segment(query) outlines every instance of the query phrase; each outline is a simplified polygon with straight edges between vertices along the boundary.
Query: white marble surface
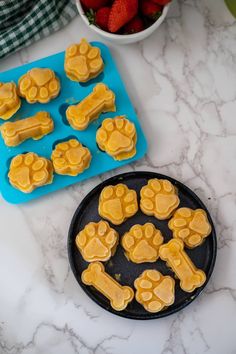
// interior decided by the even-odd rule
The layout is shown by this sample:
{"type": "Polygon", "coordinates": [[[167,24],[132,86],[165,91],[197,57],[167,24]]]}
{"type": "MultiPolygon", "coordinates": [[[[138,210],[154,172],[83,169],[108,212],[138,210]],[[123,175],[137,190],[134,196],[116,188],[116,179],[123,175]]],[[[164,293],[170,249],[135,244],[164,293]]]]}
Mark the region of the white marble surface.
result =
{"type": "MultiPolygon", "coordinates": [[[[15,354],[88,354],[92,353],[167,354],[199,354],[203,353],[220,354],[236,354],[236,23],[225,7],[222,0],[188,0],[174,3],[166,21],[156,33],[142,43],[121,47],[110,46],[149,141],[149,151],[147,157],[137,163],[59,192],[26,205],[18,206],[9,205],[0,198],[0,353],[15,354]],[[131,170],[150,170],[170,175],[185,183],[196,192],[209,208],[215,221],[218,238],[218,254],[214,273],[203,294],[185,310],[165,319],[141,322],[123,319],[108,313],[92,302],[77,284],[68,264],[66,245],[69,223],[76,207],[89,190],[102,180],[116,173],[131,170]]],[[[61,51],[70,43],[79,40],[82,35],[91,40],[99,39],[77,18],[64,30],[0,62],[0,71],[61,51]]]]}

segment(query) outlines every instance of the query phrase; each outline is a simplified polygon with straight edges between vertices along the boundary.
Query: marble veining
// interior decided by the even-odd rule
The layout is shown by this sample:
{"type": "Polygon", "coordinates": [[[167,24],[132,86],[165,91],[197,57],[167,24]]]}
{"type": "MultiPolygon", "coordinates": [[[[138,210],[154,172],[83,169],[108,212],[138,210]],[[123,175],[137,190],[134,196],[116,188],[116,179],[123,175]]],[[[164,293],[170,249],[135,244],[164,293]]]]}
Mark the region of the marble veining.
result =
{"type": "MultiPolygon", "coordinates": [[[[91,354],[141,354],[145,352],[151,354],[198,354],[202,353],[219,354],[236,354],[236,346],[236,189],[236,23],[221,0],[174,0],[168,17],[156,33],[145,41],[129,46],[116,46],[109,44],[149,142],[148,156],[133,164],[58,192],[31,203],[19,206],[8,205],[0,196],[0,220],[1,226],[0,249],[0,354],[91,354]],[[175,177],[192,188],[209,208],[215,223],[218,240],[218,253],[214,273],[202,295],[183,311],[164,319],[151,321],[134,321],[123,319],[108,313],[92,302],[77,284],[68,264],[66,244],[69,224],[75,209],[86,194],[101,181],[118,173],[136,170],[155,171],[175,177]]],[[[83,36],[91,40],[101,40],[88,30],[78,17],[65,29],[7,58],[0,61],[0,70],[3,71],[65,49],[68,44],[77,41],[83,36]]]]}

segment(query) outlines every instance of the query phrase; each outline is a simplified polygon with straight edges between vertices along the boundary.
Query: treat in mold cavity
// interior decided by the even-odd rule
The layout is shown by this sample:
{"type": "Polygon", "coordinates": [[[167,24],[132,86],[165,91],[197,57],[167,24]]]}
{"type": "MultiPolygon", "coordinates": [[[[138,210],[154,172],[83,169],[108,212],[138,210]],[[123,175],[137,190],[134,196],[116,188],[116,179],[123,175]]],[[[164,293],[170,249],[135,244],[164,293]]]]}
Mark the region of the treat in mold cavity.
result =
{"type": "Polygon", "coordinates": [[[71,45],[66,49],[64,67],[66,74],[68,78],[74,81],[81,82],[86,82],[96,77],[103,71],[104,65],[101,55],[100,49],[96,47],[89,44],[86,39],[83,38],[80,43],[71,45]]]}
{"type": "Polygon", "coordinates": [[[24,141],[31,138],[35,140],[41,139],[44,136],[48,134],[53,131],[54,127],[54,123],[48,112],[41,111],[35,114],[34,116],[12,122],[8,122],[4,123],[1,127],[1,131],[2,137],[4,141],[7,146],[12,147],[16,146],[20,144],[24,141]]]}
{"type": "Polygon", "coordinates": [[[0,119],[6,120],[9,119],[20,109],[21,105],[21,101],[17,93],[17,90],[16,85],[14,82],[10,82],[4,83],[0,82],[0,119]]]}
{"type": "Polygon", "coordinates": [[[54,169],[57,174],[75,176],[82,173],[89,168],[92,157],[89,148],[85,147],[76,139],[70,139],[70,140],[63,142],[57,144],[54,149],[51,156],[52,161],[54,169]]]}
{"type": "Polygon", "coordinates": [[[113,112],[116,110],[115,101],[115,95],[113,91],[108,88],[105,84],[99,83],[94,87],[92,92],[80,102],[76,105],[71,105],[67,108],[66,112],[66,116],[69,123],[73,129],[78,130],[85,130],[91,122],[99,117],[101,113],[109,112],[113,112]]]}
{"type": "Polygon", "coordinates": [[[11,161],[8,176],[10,184],[17,189],[24,193],[30,193],[36,188],[52,183],[53,179],[53,167],[51,161],[32,152],[28,152],[30,153],[20,154],[14,157],[11,161]]]}
{"type": "Polygon", "coordinates": [[[21,76],[18,82],[18,87],[20,96],[26,99],[28,103],[32,104],[37,102],[42,103],[47,103],[58,96],[60,91],[60,83],[59,79],[55,75],[54,71],[48,68],[33,68],[25,74],[21,76]]]}
{"type": "Polygon", "coordinates": [[[103,121],[101,126],[98,130],[96,136],[96,140],[100,149],[104,151],[118,161],[127,159],[135,156],[136,152],[136,148],[137,136],[136,129],[134,123],[133,123],[123,116],[118,116],[114,118],[107,118],[103,121]]]}

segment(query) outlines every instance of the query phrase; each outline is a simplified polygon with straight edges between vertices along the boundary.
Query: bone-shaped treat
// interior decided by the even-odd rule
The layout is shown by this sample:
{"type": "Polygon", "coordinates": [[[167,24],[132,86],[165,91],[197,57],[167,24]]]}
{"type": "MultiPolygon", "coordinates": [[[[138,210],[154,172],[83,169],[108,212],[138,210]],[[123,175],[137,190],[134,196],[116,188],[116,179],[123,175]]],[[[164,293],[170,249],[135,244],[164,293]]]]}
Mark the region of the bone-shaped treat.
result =
{"type": "Polygon", "coordinates": [[[202,286],[206,282],[206,277],[205,273],[201,270],[197,269],[187,254],[184,250],[184,244],[182,240],[176,239],[171,239],[168,243],[161,246],[159,250],[159,254],[161,259],[167,262],[167,263],[172,269],[180,280],[180,286],[184,291],[189,292],[193,292],[197,288],[202,286]]]}
{"type": "Polygon", "coordinates": [[[77,130],[84,130],[88,127],[89,123],[98,118],[101,113],[108,112],[112,112],[116,111],[115,102],[115,95],[104,83],[99,83],[94,87],[92,92],[85,98],[81,102],[76,105],[72,105],[67,108],[66,115],[68,121],[73,128],[77,130]]]}
{"type": "Polygon", "coordinates": [[[1,133],[3,138],[6,145],[11,147],[16,146],[20,144],[24,141],[30,138],[37,140],[48,134],[53,131],[54,127],[53,121],[49,113],[45,112],[39,112],[31,117],[20,120],[13,122],[7,122],[2,125],[1,129],[1,133]]]}
{"type": "Polygon", "coordinates": [[[105,271],[103,264],[99,262],[94,262],[89,265],[87,269],[83,271],[81,279],[84,284],[92,286],[100,292],[107,298],[108,298],[113,309],[117,311],[121,311],[125,309],[130,301],[131,302],[134,296],[134,290],[128,286],[122,286],[109,275],[105,271]]]}

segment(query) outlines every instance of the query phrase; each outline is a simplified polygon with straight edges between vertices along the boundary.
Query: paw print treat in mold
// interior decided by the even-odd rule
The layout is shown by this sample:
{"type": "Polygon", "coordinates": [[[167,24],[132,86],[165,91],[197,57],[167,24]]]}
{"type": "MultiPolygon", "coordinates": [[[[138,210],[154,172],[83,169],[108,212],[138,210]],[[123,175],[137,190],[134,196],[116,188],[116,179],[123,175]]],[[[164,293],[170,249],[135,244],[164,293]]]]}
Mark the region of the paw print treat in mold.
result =
{"type": "Polygon", "coordinates": [[[127,159],[133,157],[136,153],[136,145],[137,137],[135,125],[130,121],[123,116],[118,116],[114,118],[108,118],[103,121],[101,126],[98,130],[96,136],[96,140],[100,149],[104,151],[111,156],[116,160],[122,160],[127,159]]]}
{"type": "Polygon", "coordinates": [[[202,244],[204,240],[211,232],[211,226],[208,220],[206,212],[202,209],[198,209],[194,210],[189,208],[183,207],[185,208],[180,208],[175,212],[173,216],[170,220],[168,224],[169,228],[172,230],[174,238],[181,239],[185,244],[188,248],[193,248],[202,244]]]}
{"type": "Polygon", "coordinates": [[[196,288],[200,287],[204,284],[206,280],[206,276],[204,272],[196,267],[191,260],[187,254],[184,250],[184,244],[182,240],[178,239],[171,239],[168,243],[161,246],[159,251],[160,257],[163,261],[166,261],[168,266],[173,270],[176,275],[180,280],[180,285],[181,289],[187,292],[193,292],[196,288]]]}
{"type": "Polygon", "coordinates": [[[143,213],[150,216],[154,216],[158,219],[163,220],[170,218],[175,209],[177,208],[180,202],[177,192],[177,190],[170,181],[166,180],[156,179],[149,179],[148,184],[141,188],[140,197],[141,195],[140,207],[143,213]]]}
{"type": "Polygon", "coordinates": [[[92,286],[107,298],[110,302],[112,308],[117,311],[121,311],[125,309],[129,303],[133,300],[134,296],[134,292],[132,288],[128,286],[123,286],[120,284],[108,274],[105,271],[103,264],[99,262],[93,262],[95,263],[90,263],[87,269],[83,271],[81,278],[83,283],[87,285],[92,286]]]}
{"type": "Polygon", "coordinates": [[[126,219],[132,217],[138,210],[137,195],[135,191],[130,189],[124,184],[118,184],[114,186],[107,186],[103,189],[99,198],[99,208],[98,210],[101,217],[106,219],[111,222],[115,225],[119,225],[123,223],[126,219]]]}
{"type": "Polygon", "coordinates": [[[103,261],[108,261],[115,252],[119,241],[119,236],[117,232],[112,228],[110,226],[106,221],[101,220],[97,223],[91,222],[85,226],[85,228],[81,231],[79,233],[76,237],[76,244],[82,255],[84,259],[88,262],[100,261],[105,262],[103,261]]]}
{"type": "Polygon", "coordinates": [[[15,83],[13,82],[4,83],[0,82],[0,119],[6,120],[10,118],[18,111],[21,106],[21,101],[17,93],[17,89],[15,83]]]}
{"type": "Polygon", "coordinates": [[[113,112],[116,110],[115,101],[115,95],[104,83],[99,83],[94,87],[92,92],[78,104],[69,106],[66,111],[66,116],[68,121],[72,127],[77,130],[85,130],[91,122],[99,117],[101,113],[109,112],[113,112]]]}
{"type": "Polygon", "coordinates": [[[60,91],[60,81],[56,76],[53,70],[46,68],[33,68],[25,74],[20,78],[18,84],[19,92],[20,96],[26,99],[28,103],[32,104],[37,102],[42,103],[47,103],[53,99],[57,97],[60,91]]]}
{"type": "Polygon", "coordinates": [[[48,134],[53,131],[54,127],[53,121],[49,113],[45,112],[39,112],[33,116],[13,122],[8,122],[4,123],[1,127],[1,131],[2,137],[4,141],[7,146],[12,147],[16,146],[20,144],[24,141],[31,138],[37,140],[48,134]]]}
{"type": "Polygon", "coordinates": [[[56,145],[52,153],[51,157],[53,164],[54,169],[57,174],[65,175],[76,176],[81,173],[85,170],[89,168],[92,156],[88,148],[84,147],[78,140],[74,139],[67,140],[69,141],[59,143],[56,145]]]}
{"type": "Polygon", "coordinates": [[[135,297],[137,301],[144,307],[147,312],[156,313],[160,311],[173,304],[175,300],[175,280],[171,277],[162,275],[159,271],[151,269],[147,269],[134,281],[134,286],[136,290],[135,297]]]}
{"type": "Polygon", "coordinates": [[[131,260],[131,261],[135,263],[154,262],[159,258],[159,249],[163,241],[163,237],[160,231],[151,223],[147,223],[143,225],[136,225],[132,226],[130,230],[123,235],[121,243],[126,252],[127,258],[131,260]]]}
{"type": "Polygon", "coordinates": [[[81,82],[86,82],[96,77],[103,71],[104,65],[101,55],[100,49],[89,44],[86,39],[82,39],[79,44],[73,44],[66,49],[65,56],[65,61],[64,66],[66,74],[68,78],[74,81],[81,82]]]}
{"type": "Polygon", "coordinates": [[[51,161],[43,157],[39,157],[36,153],[29,152],[29,153],[17,155],[11,160],[10,167],[8,175],[10,184],[17,189],[25,193],[31,193],[35,188],[40,187],[44,185],[52,183],[53,177],[53,167],[51,161]]]}

